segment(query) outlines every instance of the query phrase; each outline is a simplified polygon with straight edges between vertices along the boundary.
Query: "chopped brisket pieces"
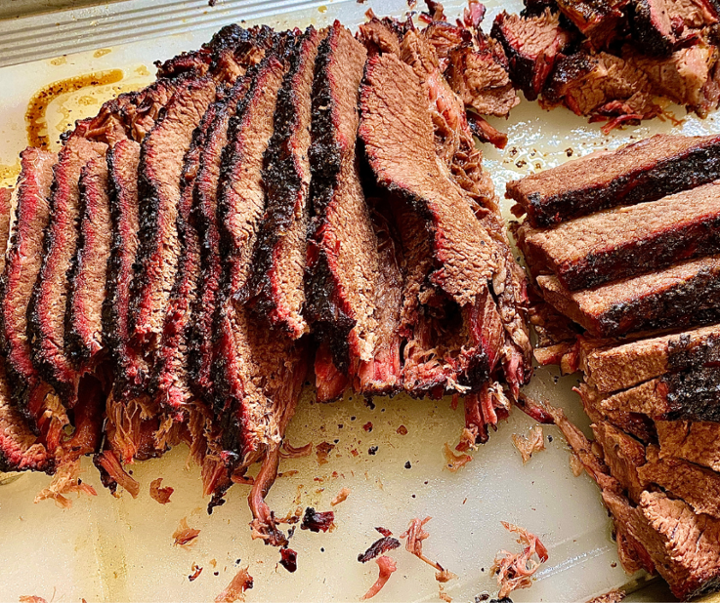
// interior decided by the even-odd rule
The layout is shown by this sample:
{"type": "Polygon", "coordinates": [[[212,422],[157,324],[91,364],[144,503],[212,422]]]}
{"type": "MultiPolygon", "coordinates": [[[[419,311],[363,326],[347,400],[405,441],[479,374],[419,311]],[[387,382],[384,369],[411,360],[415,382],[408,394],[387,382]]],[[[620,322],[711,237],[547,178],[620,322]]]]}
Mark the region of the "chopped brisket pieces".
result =
{"type": "Polygon", "coordinates": [[[169,299],[175,280],[180,250],[177,232],[178,203],[180,192],[180,178],[185,154],[189,148],[193,132],[215,95],[215,83],[209,79],[189,79],[182,83],[160,119],[143,140],[138,175],[138,191],[140,202],[139,229],[139,243],[136,261],[137,267],[133,282],[133,295],[131,308],[133,339],[137,345],[157,346],[167,311],[169,299]]]}
{"type": "Polygon", "coordinates": [[[587,39],[594,49],[599,50],[607,48],[613,40],[621,38],[627,26],[627,17],[623,11],[630,0],[556,0],[558,8],[587,39]]]}
{"type": "Polygon", "coordinates": [[[613,345],[605,339],[595,343],[591,340],[581,340],[580,345],[580,365],[585,374],[585,379],[593,384],[602,392],[612,392],[625,389],[667,373],[720,363],[720,325],[713,325],[689,331],[613,345]]]}
{"type": "Polygon", "coordinates": [[[673,0],[635,0],[633,4],[632,29],[633,38],[640,49],[649,55],[665,57],[671,53],[677,40],[673,30],[672,16],[669,10],[673,0]]]}
{"type": "Polygon", "coordinates": [[[115,366],[113,397],[117,399],[128,399],[139,396],[148,376],[148,366],[141,353],[131,342],[130,316],[131,286],[134,276],[134,264],[138,246],[140,202],[137,186],[137,179],[141,148],[139,144],[131,140],[118,141],[108,152],[110,213],[112,224],[111,254],[107,272],[106,296],[103,312],[105,344],[111,350],[115,366]]]}
{"type": "Polygon", "coordinates": [[[310,148],[312,220],[308,243],[306,293],[308,317],[313,327],[330,346],[335,364],[345,374],[353,358],[365,362],[372,360],[376,343],[375,284],[379,271],[378,243],[360,181],[356,144],[359,117],[357,108],[360,84],[366,57],[366,50],[340,23],[336,21],[319,47],[312,93],[312,143],[310,148]]]}
{"type": "Polygon", "coordinates": [[[309,202],[310,168],[309,159],[311,112],[311,94],[315,61],[321,36],[313,27],[304,34],[297,53],[291,57],[291,64],[278,95],[274,121],[274,131],[264,158],[263,181],[266,196],[264,217],[259,231],[252,268],[253,274],[248,288],[251,298],[251,304],[273,324],[283,329],[295,340],[310,330],[303,315],[305,296],[303,281],[306,263],[306,236],[309,220],[309,202]]]}
{"type": "Polygon", "coordinates": [[[523,17],[503,11],[495,19],[490,35],[501,43],[508,58],[510,76],[514,85],[522,90],[528,100],[534,100],[540,95],[560,53],[569,45],[571,38],[570,34],[560,26],[560,14],[547,9],[541,14],[534,17],[523,17]]]}
{"type": "Polygon", "coordinates": [[[551,229],[536,229],[523,225],[518,230],[519,244],[534,273],[550,270],[567,289],[574,290],[587,288],[661,268],[689,258],[720,252],[720,237],[717,233],[720,222],[720,183],[711,183],[655,201],[598,213],[561,224],[551,229]]]}
{"type": "Polygon", "coordinates": [[[619,281],[592,289],[572,292],[564,288],[555,276],[538,276],[537,281],[545,299],[561,312],[584,327],[593,336],[612,337],[645,330],[687,327],[716,321],[718,317],[717,303],[720,296],[720,256],[711,256],[681,263],[657,272],[619,281]]]}
{"type": "Polygon", "coordinates": [[[691,137],[667,135],[657,135],[612,151],[599,152],[508,184],[506,196],[520,204],[512,211],[527,213],[532,226],[547,227],[569,219],[613,207],[657,200],[668,195],[693,188],[720,178],[720,136],[691,137]]]}
{"type": "Polygon", "coordinates": [[[112,233],[108,191],[108,167],[106,157],[97,157],[90,160],[82,170],[79,182],[80,198],[80,224],[77,250],[70,273],[70,286],[65,343],[67,355],[80,370],[89,368],[89,363],[96,359],[103,349],[102,310],[106,291],[107,271],[112,239],[112,233]]]}
{"type": "Polygon", "coordinates": [[[89,141],[77,134],[69,137],[59,155],[59,159],[54,169],[54,177],[50,205],[50,218],[45,233],[42,265],[33,292],[29,311],[29,331],[34,363],[42,375],[56,390],[66,404],[71,406],[76,402],[78,373],[64,350],[65,333],[65,316],[70,288],[67,274],[77,250],[79,213],[81,205],[78,185],[82,168],[88,161],[105,156],[107,144],[89,141]]]}

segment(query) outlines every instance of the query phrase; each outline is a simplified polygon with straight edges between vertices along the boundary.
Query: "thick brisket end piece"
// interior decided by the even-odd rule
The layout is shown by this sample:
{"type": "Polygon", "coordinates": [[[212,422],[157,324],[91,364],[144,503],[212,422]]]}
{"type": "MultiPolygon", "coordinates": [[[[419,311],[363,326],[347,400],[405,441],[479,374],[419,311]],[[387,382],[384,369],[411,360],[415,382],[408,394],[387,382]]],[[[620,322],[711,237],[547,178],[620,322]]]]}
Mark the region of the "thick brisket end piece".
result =
{"type": "Polygon", "coordinates": [[[567,289],[574,290],[592,287],[612,281],[663,268],[686,259],[720,252],[720,183],[711,183],[658,200],[629,207],[606,211],[566,222],[552,229],[536,229],[523,225],[518,230],[519,244],[534,271],[550,270],[567,289]]]}
{"type": "Polygon", "coordinates": [[[111,350],[115,365],[113,395],[115,399],[128,399],[138,396],[147,377],[147,365],[141,354],[131,343],[130,316],[131,286],[134,276],[134,264],[138,246],[139,218],[139,201],[137,185],[138,168],[140,159],[140,145],[132,140],[119,141],[108,152],[110,209],[112,224],[112,238],[110,259],[107,274],[107,293],[103,309],[105,345],[111,350]]]}
{"type": "Polygon", "coordinates": [[[643,413],[655,419],[705,421],[720,422],[720,406],[718,402],[720,391],[720,370],[716,367],[703,367],[664,375],[608,397],[601,404],[602,409],[628,412],[643,413]]]}
{"type": "Polygon", "coordinates": [[[720,424],[715,422],[675,421],[657,421],[656,425],[660,448],[660,458],[676,457],[706,467],[720,473],[720,424]]]}
{"type": "Polygon", "coordinates": [[[378,245],[360,180],[356,146],[359,117],[357,109],[359,89],[366,58],[366,50],[341,24],[335,22],[320,46],[315,70],[312,105],[313,116],[310,158],[312,175],[311,194],[313,216],[307,251],[307,277],[306,284],[307,315],[316,330],[329,342],[335,365],[345,374],[352,358],[367,362],[373,358],[376,336],[377,318],[374,313],[375,291],[374,285],[379,269],[378,245]]]}
{"type": "Polygon", "coordinates": [[[50,203],[50,219],[45,233],[42,265],[33,291],[29,313],[29,332],[33,355],[33,361],[42,375],[55,389],[68,406],[75,404],[78,373],[64,350],[65,330],[65,318],[70,287],[68,273],[77,250],[78,236],[78,224],[81,210],[79,183],[81,169],[89,160],[104,157],[107,147],[104,143],[91,142],[74,134],[68,139],[59,155],[59,160],[54,169],[54,178],[50,203]]]}
{"type": "Polygon", "coordinates": [[[190,371],[197,395],[208,401],[212,399],[213,381],[212,377],[214,324],[215,315],[222,275],[222,269],[220,253],[220,232],[217,217],[217,197],[223,152],[228,140],[228,127],[239,101],[246,95],[252,81],[251,77],[239,78],[223,99],[218,101],[217,114],[208,132],[204,146],[201,151],[194,193],[197,205],[197,223],[201,241],[201,280],[198,284],[199,298],[194,314],[191,338],[192,353],[190,357],[190,371]]]}
{"type": "Polygon", "coordinates": [[[195,207],[194,191],[195,177],[198,171],[200,156],[209,128],[217,114],[218,105],[214,102],[208,108],[193,136],[190,149],[185,157],[180,184],[180,198],[178,206],[177,229],[180,248],[176,281],[172,293],[154,369],[153,390],[159,402],[175,413],[191,402],[190,379],[187,371],[189,346],[188,339],[192,310],[197,300],[197,288],[200,277],[200,242],[193,214],[195,207]]]}
{"type": "Polygon", "coordinates": [[[586,380],[593,383],[601,392],[612,392],[622,390],[668,373],[706,365],[720,364],[720,324],[676,334],[672,334],[615,345],[609,345],[605,342],[594,343],[590,340],[582,341],[580,347],[580,363],[586,380]]]}
{"type": "Polygon", "coordinates": [[[65,343],[67,354],[79,369],[87,368],[103,349],[102,309],[106,294],[107,271],[112,238],[112,231],[108,192],[108,170],[106,157],[98,157],[89,161],[82,171],[79,183],[81,207],[80,233],[77,252],[70,274],[71,286],[68,304],[68,320],[65,343]]]}
{"type": "Polygon", "coordinates": [[[133,281],[132,318],[133,339],[136,345],[158,346],[176,274],[180,251],[177,231],[178,203],[180,195],[180,180],[184,157],[190,146],[193,132],[215,96],[215,84],[211,79],[189,79],[183,83],[167,107],[165,113],[143,140],[138,173],[138,192],[140,200],[140,225],[136,273],[133,281]]]}
{"type": "Polygon", "coordinates": [[[13,219],[10,245],[5,258],[5,265],[1,285],[0,331],[3,351],[6,356],[8,377],[12,402],[21,410],[35,430],[44,408],[40,375],[32,361],[32,354],[27,334],[27,315],[33,287],[41,267],[44,232],[49,219],[49,200],[56,155],[39,149],[29,148],[21,153],[21,172],[18,183],[15,213],[13,219]]]}
{"type": "Polygon", "coordinates": [[[646,54],[662,57],[670,55],[677,41],[673,31],[672,16],[669,9],[671,2],[667,0],[635,0],[632,21],[632,29],[633,37],[638,47],[646,54]]]}
{"type": "Polygon", "coordinates": [[[555,276],[538,276],[537,282],[545,299],[561,312],[584,327],[593,336],[614,337],[638,331],[667,328],[682,328],[715,321],[719,318],[718,303],[720,296],[720,256],[713,256],[685,262],[657,272],[616,282],[593,289],[571,292],[564,288],[555,276]]]}
{"type": "Polygon", "coordinates": [[[676,596],[684,600],[720,588],[720,560],[717,543],[720,538],[720,520],[704,514],[695,514],[690,506],[681,500],[671,499],[663,492],[643,492],[638,505],[634,506],[625,498],[612,492],[604,491],[603,499],[623,531],[640,544],[648,553],[653,565],[670,586],[676,596]]]}
{"type": "Polygon", "coordinates": [[[548,7],[540,16],[530,17],[523,17],[503,11],[494,20],[491,32],[491,36],[501,43],[508,60],[510,75],[513,84],[522,90],[528,100],[535,100],[542,91],[559,55],[570,44],[570,34],[561,28],[559,12],[551,12],[548,7]]]}
{"type": "Polygon", "coordinates": [[[306,240],[309,217],[310,164],[309,159],[311,112],[311,97],[315,60],[321,37],[320,33],[311,28],[304,34],[298,52],[291,57],[291,65],[278,95],[274,121],[274,132],[264,158],[263,181],[266,194],[265,213],[256,244],[252,278],[248,287],[251,297],[250,303],[274,325],[284,329],[294,340],[310,330],[303,315],[305,296],[303,281],[306,263],[306,240]]]}
{"type": "Polygon", "coordinates": [[[657,200],[665,196],[693,188],[720,178],[720,136],[694,137],[657,135],[612,151],[596,153],[508,184],[505,196],[519,203],[518,214],[526,212],[533,227],[548,227],[573,218],[613,207],[657,200]]]}

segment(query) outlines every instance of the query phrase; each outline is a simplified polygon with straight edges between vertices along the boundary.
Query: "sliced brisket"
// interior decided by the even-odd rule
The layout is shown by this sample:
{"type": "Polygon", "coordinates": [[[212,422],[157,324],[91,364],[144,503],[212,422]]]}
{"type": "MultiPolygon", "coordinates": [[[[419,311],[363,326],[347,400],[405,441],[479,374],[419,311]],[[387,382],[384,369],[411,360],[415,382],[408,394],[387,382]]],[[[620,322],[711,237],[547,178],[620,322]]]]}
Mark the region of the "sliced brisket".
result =
{"type": "Polygon", "coordinates": [[[347,373],[349,364],[354,357],[366,362],[372,360],[376,341],[377,317],[374,312],[375,302],[375,283],[379,270],[378,244],[360,181],[356,144],[359,117],[357,109],[359,89],[366,58],[366,49],[342,26],[336,21],[319,47],[312,93],[312,143],[310,148],[312,221],[307,254],[307,275],[306,286],[307,314],[315,329],[330,345],[335,363],[342,372],[347,373]]]}
{"type": "Polygon", "coordinates": [[[108,192],[108,165],[106,157],[97,157],[90,160],[82,170],[79,182],[80,200],[80,225],[77,252],[71,268],[65,343],[67,355],[79,369],[88,369],[103,349],[102,309],[106,294],[107,271],[112,239],[111,219],[108,192]]]}
{"type": "Polygon", "coordinates": [[[264,216],[259,231],[252,264],[253,273],[248,288],[251,304],[274,325],[283,329],[295,340],[310,330],[303,315],[306,300],[303,283],[306,261],[306,240],[309,218],[310,156],[311,94],[315,62],[322,35],[311,27],[302,37],[298,51],[291,58],[291,64],[278,95],[274,119],[274,132],[265,155],[262,179],[266,195],[264,216]]]}
{"type": "Polygon", "coordinates": [[[720,364],[720,324],[675,334],[671,334],[614,345],[602,341],[595,343],[591,340],[581,341],[580,349],[581,357],[581,366],[587,381],[592,383],[602,392],[612,392],[625,389],[667,373],[708,365],[720,364]]]}
{"type": "Polygon", "coordinates": [[[133,338],[135,345],[144,345],[151,349],[158,345],[176,275],[180,251],[177,232],[178,207],[183,159],[190,146],[192,135],[210,103],[215,98],[215,84],[210,78],[185,80],[181,85],[160,119],[143,140],[138,173],[138,191],[140,202],[139,229],[139,243],[136,262],[131,308],[133,338]]]}
{"type": "Polygon", "coordinates": [[[552,12],[548,7],[542,14],[532,17],[524,17],[503,11],[495,19],[490,35],[502,44],[509,63],[510,76],[514,85],[522,90],[528,100],[535,100],[542,91],[559,55],[569,45],[571,38],[570,34],[560,26],[560,17],[558,12],[552,12]]]}
{"type": "Polygon", "coordinates": [[[547,227],[569,219],[613,207],[657,200],[665,196],[693,188],[720,178],[720,136],[691,137],[668,135],[657,135],[642,141],[625,146],[615,151],[599,152],[508,184],[506,196],[520,204],[512,211],[527,213],[532,226],[547,227]]]}
{"type": "Polygon", "coordinates": [[[595,422],[591,427],[597,443],[602,448],[604,460],[609,469],[611,474],[624,488],[628,492],[629,498],[635,502],[639,502],[644,488],[644,484],[639,477],[638,470],[646,461],[646,447],[637,440],[606,421],[595,422]]]}
{"type": "Polygon", "coordinates": [[[130,316],[131,286],[134,275],[134,265],[138,244],[140,202],[137,187],[138,168],[140,159],[140,145],[132,140],[119,141],[108,152],[110,209],[112,224],[112,236],[111,253],[107,271],[107,293],[103,309],[105,345],[111,350],[115,366],[113,398],[126,400],[139,396],[148,376],[148,367],[139,349],[131,344],[130,316]]]}
{"type": "Polygon", "coordinates": [[[660,458],[674,457],[707,467],[720,473],[720,424],[715,422],[669,421],[657,421],[656,425],[660,448],[660,458]]]}
{"type": "Polygon", "coordinates": [[[54,169],[54,177],[50,202],[50,218],[45,233],[42,265],[34,287],[29,310],[29,332],[33,355],[33,361],[43,377],[54,387],[66,405],[71,406],[76,402],[78,373],[64,349],[65,331],[65,318],[70,287],[68,273],[77,250],[81,202],[78,184],[81,170],[88,161],[105,156],[107,144],[90,141],[76,133],[70,136],[60,153],[58,162],[54,169]]]}
{"type": "Polygon", "coordinates": [[[652,202],[606,211],[563,223],[552,229],[536,229],[523,225],[518,230],[519,244],[534,273],[550,270],[567,289],[574,290],[587,288],[663,268],[686,259],[720,252],[720,183],[711,183],[652,202]]]}
{"type": "Polygon", "coordinates": [[[594,289],[571,292],[564,288],[555,276],[539,276],[537,281],[545,299],[560,311],[585,328],[593,336],[612,337],[645,330],[668,328],[681,328],[713,322],[719,318],[718,301],[720,297],[720,256],[711,256],[678,264],[663,270],[601,286],[594,289]]]}

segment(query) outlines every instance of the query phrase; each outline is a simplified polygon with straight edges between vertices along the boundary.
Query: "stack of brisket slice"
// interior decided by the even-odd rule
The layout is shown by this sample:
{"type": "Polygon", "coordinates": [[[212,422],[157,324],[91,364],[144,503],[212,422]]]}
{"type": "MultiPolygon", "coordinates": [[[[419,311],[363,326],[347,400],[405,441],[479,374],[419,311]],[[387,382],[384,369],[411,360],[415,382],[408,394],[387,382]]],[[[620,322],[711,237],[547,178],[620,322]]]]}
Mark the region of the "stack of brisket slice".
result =
{"type": "Polygon", "coordinates": [[[356,38],[338,22],[323,30],[274,32],[268,28],[225,27],[200,49],[158,65],[158,79],[148,88],[107,101],[97,116],[80,121],[64,137],[59,154],[31,147],[21,154],[22,169],[14,196],[3,190],[0,241],[9,241],[0,284],[0,470],[42,470],[57,477],[41,496],[63,501],[62,494],[79,488],[79,458],[91,453],[107,487],[137,493],[140,485],[124,470],[129,463],[157,456],[184,441],[201,467],[204,493],[217,506],[233,482],[252,483],[253,535],[273,545],[288,544],[264,499],[277,474],[283,437],[312,366],[319,401],[336,401],[349,388],[365,396],[405,392],[417,397],[464,396],[467,422],[460,449],[484,442],[531,374],[525,276],[511,254],[491,183],[482,166],[465,111],[481,111],[482,96],[505,112],[518,101],[507,79],[498,75],[497,54],[488,53],[472,10],[457,26],[444,21],[438,7],[427,28],[372,16],[356,38]],[[448,77],[451,57],[462,58],[506,88],[448,77]],[[261,465],[256,478],[245,474],[255,462],[261,465]]]}
{"type": "Polygon", "coordinates": [[[672,100],[703,117],[718,107],[720,100],[720,51],[718,44],[718,29],[720,21],[720,3],[714,0],[524,0],[525,10],[520,14],[500,13],[494,21],[491,34],[503,47],[508,58],[512,83],[531,100],[540,99],[541,106],[548,108],[563,105],[579,115],[589,116],[592,121],[607,121],[606,131],[622,124],[658,116],[672,100]]]}
{"type": "Polygon", "coordinates": [[[597,153],[509,184],[506,195],[516,201],[517,215],[527,215],[515,233],[546,306],[539,305],[530,320],[536,324],[541,344],[535,355],[541,364],[560,364],[566,373],[582,369],[585,379],[577,389],[602,453],[602,470],[590,470],[603,490],[603,499],[614,519],[620,557],[627,570],[658,570],[678,597],[686,598],[720,586],[720,297],[720,136],[691,137],[659,135],[612,151],[597,153]],[[562,324],[561,315],[571,318],[575,325],[562,324]]]}

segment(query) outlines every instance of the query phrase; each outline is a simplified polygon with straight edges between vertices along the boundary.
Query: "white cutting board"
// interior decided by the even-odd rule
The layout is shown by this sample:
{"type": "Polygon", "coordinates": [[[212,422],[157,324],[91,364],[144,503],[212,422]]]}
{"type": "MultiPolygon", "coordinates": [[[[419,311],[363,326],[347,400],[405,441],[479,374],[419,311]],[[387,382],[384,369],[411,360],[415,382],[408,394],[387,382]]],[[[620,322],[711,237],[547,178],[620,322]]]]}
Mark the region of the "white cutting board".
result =
{"type": "MultiPolygon", "coordinates": [[[[57,509],[51,501],[33,505],[34,495],[50,481],[45,475],[25,474],[0,488],[0,601],[17,601],[20,595],[35,595],[56,601],[212,601],[241,567],[248,566],[256,587],[246,595],[249,601],[357,601],[378,576],[375,563],[359,564],[355,558],[380,535],[373,528],[381,525],[399,535],[412,517],[432,516],[424,551],[458,576],[445,587],[455,601],[470,601],[484,590],[494,595],[498,589],[489,570],[498,549],[519,550],[499,521],[516,522],[539,536],[551,553],[531,589],[512,593],[514,601],[581,601],[631,581],[619,566],[607,516],[597,489],[587,476],[572,476],[567,448],[555,427],[545,427],[547,451],[537,453],[525,467],[509,439],[512,433],[526,433],[535,423],[518,410],[473,455],[473,461],[455,474],[444,468],[443,443],[456,444],[464,422],[462,408],[452,411],[449,400],[419,401],[403,396],[376,399],[373,411],[355,396],[333,405],[315,405],[308,390],[286,435],[293,446],[337,442],[327,464],[319,465],[315,457],[282,461],[280,471],[299,473],[278,479],[269,497],[270,506],[281,516],[300,505],[329,510],[329,502],[343,486],[352,490],[348,500],[335,508],[337,529],[328,535],[297,531],[291,546],[299,552],[298,570],[294,575],[277,566],[278,552],[250,539],[247,486],[233,486],[224,505],[207,516],[197,466],[186,466],[187,450],[179,447],[161,459],[140,463],[131,468],[142,489],[137,501],[124,493],[116,500],[100,484],[95,469],[86,460],[84,478],[98,490],[98,496],[77,498],[71,510],[57,509]],[[172,534],[183,517],[202,532],[189,551],[173,546],[172,534]],[[163,507],[149,497],[149,482],[160,476],[175,489],[169,504],[163,507]],[[204,570],[194,582],[188,580],[194,562],[204,570]],[[399,425],[407,427],[407,436],[396,433],[399,425]],[[376,455],[367,454],[370,446],[379,446],[376,455]],[[371,433],[362,427],[372,421],[371,433]]],[[[58,98],[48,109],[49,133],[54,140],[68,120],[93,113],[107,96],[148,82],[153,60],[198,47],[212,32],[194,29],[190,33],[112,47],[108,53],[89,52],[0,69],[0,177],[16,176],[18,152],[26,145],[24,114],[29,97],[49,83],[82,74],[120,68],[126,78],[114,87],[97,88],[58,98]]],[[[717,120],[688,118],[676,126],[658,121],[603,137],[599,128],[563,109],[543,113],[535,103],[523,102],[508,120],[491,120],[510,135],[504,153],[484,145],[485,162],[501,195],[506,181],[567,160],[570,148],[574,157],[661,131],[696,134],[720,131],[717,120]]],[[[338,2],[261,21],[276,27],[324,25],[337,16],[349,26],[358,25],[370,6],[380,15],[402,15],[408,6],[401,0],[389,2],[338,2]]],[[[376,601],[439,600],[433,570],[402,549],[392,553],[399,568],[376,601]]],[[[588,428],[577,397],[570,390],[578,377],[558,378],[554,369],[539,369],[526,392],[563,407],[573,421],[588,428]]],[[[487,31],[500,4],[488,1],[487,31]]],[[[459,2],[446,3],[449,15],[457,15],[459,2]]],[[[511,11],[521,9],[519,1],[503,5],[511,11]]]]}

